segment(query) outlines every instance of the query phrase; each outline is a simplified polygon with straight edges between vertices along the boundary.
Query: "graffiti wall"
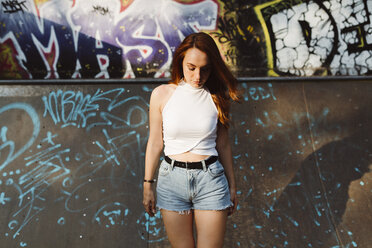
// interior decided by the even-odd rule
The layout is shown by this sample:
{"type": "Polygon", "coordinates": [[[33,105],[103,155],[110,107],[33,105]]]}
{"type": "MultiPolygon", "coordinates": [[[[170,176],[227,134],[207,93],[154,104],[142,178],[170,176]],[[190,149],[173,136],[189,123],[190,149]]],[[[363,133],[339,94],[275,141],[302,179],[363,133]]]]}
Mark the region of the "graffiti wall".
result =
{"type": "Polygon", "coordinates": [[[370,75],[372,66],[372,37],[371,16],[372,0],[352,0],[348,1],[334,0],[276,0],[270,1],[214,0],[64,0],[0,0],[0,78],[14,79],[103,78],[169,78],[172,58],[175,49],[187,34],[202,31],[211,34],[217,42],[226,61],[237,76],[303,76],[326,75],[370,75]]]}
{"type": "MultiPolygon", "coordinates": [[[[1,247],[170,247],[161,220],[160,213],[151,218],[146,214],[142,205],[142,188],[144,172],[144,155],[148,132],[148,104],[151,91],[157,85],[139,85],[134,83],[130,85],[58,86],[1,86],[0,91],[0,232],[1,247]]],[[[243,94],[242,102],[233,106],[232,113],[233,122],[230,131],[238,189],[239,204],[237,212],[229,218],[224,247],[325,247],[371,247],[372,165],[371,99],[372,85],[364,82],[346,82],[248,83],[240,83],[243,94]]]]}

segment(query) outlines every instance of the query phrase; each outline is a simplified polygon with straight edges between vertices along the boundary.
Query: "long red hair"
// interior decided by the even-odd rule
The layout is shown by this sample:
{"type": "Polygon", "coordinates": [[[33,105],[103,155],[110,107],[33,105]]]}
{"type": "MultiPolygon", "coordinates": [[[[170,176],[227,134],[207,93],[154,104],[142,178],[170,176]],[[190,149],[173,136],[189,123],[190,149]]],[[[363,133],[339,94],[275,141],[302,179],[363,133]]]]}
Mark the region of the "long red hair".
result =
{"type": "Polygon", "coordinates": [[[212,37],[205,33],[199,32],[201,33],[194,33],[187,36],[175,51],[172,64],[172,71],[171,76],[172,80],[170,83],[178,85],[183,77],[183,70],[182,66],[183,60],[188,49],[192,48],[196,48],[205,53],[208,57],[211,67],[211,73],[205,84],[205,85],[211,94],[218,111],[218,119],[221,124],[227,128],[229,127],[230,118],[229,115],[231,100],[235,101],[239,101],[239,92],[237,88],[237,80],[230,71],[223,60],[221,56],[218,48],[212,37]]]}

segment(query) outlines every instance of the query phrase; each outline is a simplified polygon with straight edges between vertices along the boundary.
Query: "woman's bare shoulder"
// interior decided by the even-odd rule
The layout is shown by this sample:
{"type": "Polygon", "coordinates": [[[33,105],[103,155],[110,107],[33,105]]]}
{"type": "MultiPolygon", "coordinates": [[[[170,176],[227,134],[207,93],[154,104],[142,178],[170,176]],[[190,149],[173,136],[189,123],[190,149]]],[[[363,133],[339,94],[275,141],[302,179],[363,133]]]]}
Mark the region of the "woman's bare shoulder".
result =
{"type": "Polygon", "coordinates": [[[159,107],[160,111],[162,111],[165,105],[172,95],[175,90],[177,86],[178,85],[172,84],[162,84],[154,89],[151,95],[150,105],[152,103],[154,104],[152,105],[156,105],[159,107]]]}
{"type": "Polygon", "coordinates": [[[177,85],[173,84],[163,84],[159,86],[158,86],[153,90],[152,95],[153,97],[158,98],[166,98],[173,93],[177,85]]]}

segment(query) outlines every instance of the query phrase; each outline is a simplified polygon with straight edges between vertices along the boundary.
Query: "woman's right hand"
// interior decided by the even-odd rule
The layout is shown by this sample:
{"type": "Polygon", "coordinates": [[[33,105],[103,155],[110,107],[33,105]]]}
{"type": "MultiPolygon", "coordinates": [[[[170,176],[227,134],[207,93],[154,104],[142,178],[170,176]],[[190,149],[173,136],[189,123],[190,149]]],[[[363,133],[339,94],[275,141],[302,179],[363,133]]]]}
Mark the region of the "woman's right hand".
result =
{"type": "Polygon", "coordinates": [[[150,183],[145,182],[144,184],[143,199],[143,204],[145,209],[148,214],[152,217],[155,215],[156,211],[156,203],[155,201],[154,192],[152,188],[152,184],[150,183]]]}

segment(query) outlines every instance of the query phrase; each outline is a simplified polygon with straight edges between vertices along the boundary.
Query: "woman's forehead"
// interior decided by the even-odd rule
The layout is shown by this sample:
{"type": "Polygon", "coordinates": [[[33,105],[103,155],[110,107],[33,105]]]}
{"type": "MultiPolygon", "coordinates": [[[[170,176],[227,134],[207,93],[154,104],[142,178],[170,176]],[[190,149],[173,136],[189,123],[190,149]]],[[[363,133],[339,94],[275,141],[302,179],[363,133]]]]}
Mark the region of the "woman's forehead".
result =
{"type": "Polygon", "coordinates": [[[186,51],[183,63],[191,64],[197,66],[204,66],[208,64],[210,62],[206,53],[196,48],[191,48],[186,51]]]}

